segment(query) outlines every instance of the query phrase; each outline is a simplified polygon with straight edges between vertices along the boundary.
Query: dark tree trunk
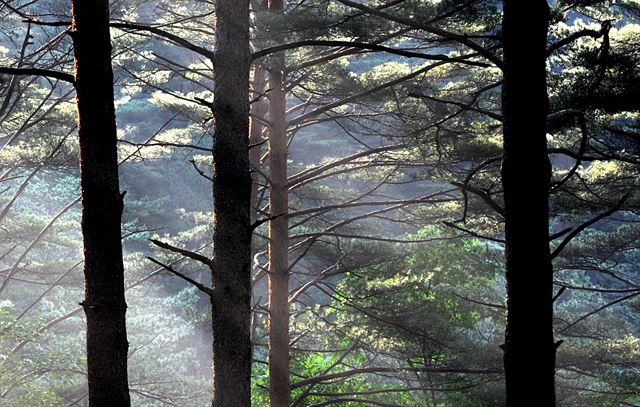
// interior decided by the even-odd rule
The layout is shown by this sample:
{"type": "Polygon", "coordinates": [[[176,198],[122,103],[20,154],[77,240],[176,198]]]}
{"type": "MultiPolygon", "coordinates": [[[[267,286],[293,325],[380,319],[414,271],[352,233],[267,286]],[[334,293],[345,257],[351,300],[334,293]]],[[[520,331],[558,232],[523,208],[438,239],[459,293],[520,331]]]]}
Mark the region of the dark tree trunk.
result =
{"type": "Polygon", "coordinates": [[[505,0],[503,17],[504,65],[504,78],[502,94],[502,111],[504,118],[504,158],[502,168],[502,180],[504,191],[505,217],[507,302],[507,323],[504,348],[507,405],[512,407],[530,405],[550,407],[555,405],[555,347],[553,335],[552,285],[553,271],[550,254],[548,224],[549,211],[548,206],[551,169],[547,151],[546,128],[548,101],[546,82],[546,41],[549,22],[549,7],[545,0],[528,1],[505,0]]]}
{"type": "MultiPolygon", "coordinates": [[[[287,125],[285,120],[286,110],[286,92],[283,87],[284,53],[278,53],[271,58],[269,92],[269,173],[271,180],[270,184],[269,207],[270,216],[278,216],[269,222],[269,381],[269,393],[270,407],[290,407],[289,351],[289,307],[288,303],[289,285],[288,242],[289,242],[288,217],[284,214],[288,212],[287,158],[287,125]]],[[[282,0],[269,1],[269,11],[280,13],[284,9],[282,0]]]]}
{"type": "Polygon", "coordinates": [[[87,352],[89,403],[92,407],[103,406],[130,406],[127,374],[127,355],[128,347],[125,316],[126,310],[121,238],[121,219],[123,203],[119,189],[116,128],[113,95],[113,74],[111,64],[111,46],[109,28],[109,2],[105,0],[74,0],[72,34],[75,57],[75,74],[78,116],[82,202],[82,227],[84,242],[85,272],[85,298],[83,305],[87,321],[87,352]]]}
{"type": "Polygon", "coordinates": [[[250,271],[251,249],[251,226],[250,215],[252,182],[249,168],[249,77],[251,58],[249,43],[249,0],[218,0],[216,10],[216,29],[214,103],[215,130],[213,150],[214,226],[214,256],[212,264],[212,285],[213,359],[214,369],[212,406],[217,407],[250,407],[251,353],[250,323],[251,309],[251,278],[250,271]]]}

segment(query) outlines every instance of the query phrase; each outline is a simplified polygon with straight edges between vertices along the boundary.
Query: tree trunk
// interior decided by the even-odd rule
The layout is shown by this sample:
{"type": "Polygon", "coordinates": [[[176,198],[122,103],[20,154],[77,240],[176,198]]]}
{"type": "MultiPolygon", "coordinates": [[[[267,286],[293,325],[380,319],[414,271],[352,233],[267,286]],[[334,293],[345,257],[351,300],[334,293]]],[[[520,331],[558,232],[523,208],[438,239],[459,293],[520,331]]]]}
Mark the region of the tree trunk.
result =
{"type": "MultiPolygon", "coordinates": [[[[270,180],[269,209],[270,215],[278,217],[269,222],[269,373],[269,395],[270,407],[290,407],[289,327],[289,308],[288,304],[289,282],[288,243],[288,217],[285,215],[288,211],[287,156],[286,92],[283,88],[284,76],[284,53],[277,53],[270,58],[269,109],[269,170],[270,180]]],[[[282,13],[284,8],[283,0],[269,0],[269,10],[274,13],[282,13]]],[[[279,37],[277,31],[274,36],[279,37]]]]}
{"type": "Polygon", "coordinates": [[[250,336],[251,306],[251,281],[250,268],[252,235],[250,215],[252,181],[249,168],[249,77],[251,58],[249,43],[249,0],[219,0],[216,9],[216,27],[214,103],[215,131],[213,150],[214,224],[214,257],[212,263],[212,285],[213,359],[214,369],[212,406],[217,407],[251,407],[251,340],[250,336]]]}
{"type": "Polygon", "coordinates": [[[549,7],[545,0],[529,1],[505,0],[503,12],[504,78],[502,93],[502,111],[504,119],[504,157],[502,167],[505,213],[507,307],[507,322],[504,349],[507,405],[513,407],[526,405],[555,406],[555,348],[553,332],[552,284],[553,272],[549,246],[549,210],[548,205],[551,170],[546,144],[546,125],[548,110],[548,99],[546,83],[546,41],[549,22],[549,7]]]}
{"type": "Polygon", "coordinates": [[[74,0],[72,4],[73,22],[72,31],[75,59],[76,98],[78,113],[82,199],[82,224],[85,264],[85,299],[82,304],[87,318],[87,355],[89,404],[94,407],[101,406],[130,406],[127,373],[127,357],[128,345],[126,331],[124,283],[121,237],[121,218],[123,207],[123,197],[119,190],[116,123],[115,119],[109,24],[109,2],[105,0],[74,0]]]}
{"type": "MultiPolygon", "coordinates": [[[[287,158],[287,127],[285,119],[286,97],[283,81],[284,55],[278,54],[273,57],[273,62],[270,69],[269,116],[269,154],[270,180],[269,211],[271,216],[278,216],[269,222],[269,370],[270,374],[269,387],[270,407],[289,407],[290,395],[289,362],[289,308],[288,304],[289,282],[288,243],[288,219],[286,215],[288,211],[287,158]]],[[[282,2],[278,3],[280,8],[273,8],[275,1],[270,4],[271,11],[282,10],[282,2]]]]}

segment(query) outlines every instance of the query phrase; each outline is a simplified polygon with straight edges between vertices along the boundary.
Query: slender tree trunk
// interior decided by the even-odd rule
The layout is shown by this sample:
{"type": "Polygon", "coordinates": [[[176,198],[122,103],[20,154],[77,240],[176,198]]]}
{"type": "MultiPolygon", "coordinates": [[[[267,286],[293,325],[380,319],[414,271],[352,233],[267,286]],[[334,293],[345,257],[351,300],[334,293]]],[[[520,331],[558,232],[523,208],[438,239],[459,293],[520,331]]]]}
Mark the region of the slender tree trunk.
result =
{"type": "Polygon", "coordinates": [[[251,407],[250,385],[251,377],[251,278],[250,271],[251,249],[251,179],[249,163],[249,78],[251,59],[249,40],[249,0],[218,0],[216,10],[216,29],[214,103],[215,131],[213,150],[214,226],[214,257],[212,263],[212,285],[213,359],[214,369],[212,406],[217,407],[251,407]]]}
{"type": "MultiPolygon", "coordinates": [[[[283,88],[284,54],[278,53],[272,57],[270,66],[269,101],[269,173],[271,178],[269,200],[269,211],[271,216],[279,216],[269,222],[269,373],[269,393],[270,407],[290,407],[289,330],[289,308],[288,304],[289,282],[288,243],[288,216],[282,215],[288,212],[287,158],[287,126],[285,118],[286,102],[286,92],[283,88]]],[[[284,5],[282,0],[270,0],[269,5],[270,12],[281,13],[284,5]]]]}
{"type": "Polygon", "coordinates": [[[502,180],[504,191],[505,217],[507,304],[507,322],[504,355],[507,405],[512,407],[530,405],[549,407],[555,405],[555,347],[553,335],[552,280],[553,269],[550,254],[548,224],[549,212],[548,205],[551,170],[546,143],[546,125],[548,109],[548,99],[546,81],[546,41],[549,22],[549,7],[545,0],[528,1],[505,0],[503,13],[504,73],[502,108],[504,119],[504,158],[502,168],[502,180]]]}
{"type": "Polygon", "coordinates": [[[109,2],[105,0],[72,0],[73,19],[72,36],[74,45],[76,94],[78,117],[82,198],[82,227],[84,243],[85,271],[85,299],[82,304],[87,318],[87,352],[89,403],[92,407],[103,406],[130,406],[127,373],[127,357],[128,345],[126,332],[124,282],[121,237],[121,218],[123,207],[123,197],[119,190],[116,124],[115,120],[113,79],[109,25],[109,2]]]}

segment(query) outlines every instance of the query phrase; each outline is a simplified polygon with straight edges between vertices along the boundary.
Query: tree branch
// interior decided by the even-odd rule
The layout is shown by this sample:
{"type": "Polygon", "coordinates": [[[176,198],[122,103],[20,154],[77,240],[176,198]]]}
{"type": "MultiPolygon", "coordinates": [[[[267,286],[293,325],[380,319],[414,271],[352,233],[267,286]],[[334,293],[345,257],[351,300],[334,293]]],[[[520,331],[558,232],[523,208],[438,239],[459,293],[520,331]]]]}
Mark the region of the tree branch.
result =
{"type": "Polygon", "coordinates": [[[560,330],[559,333],[563,333],[580,322],[593,315],[607,308],[619,303],[635,297],[640,295],[640,291],[639,291],[617,299],[602,306],[597,308],[590,312],[577,319],[560,330]]]}
{"type": "MultiPolygon", "coordinates": [[[[142,31],[149,32],[166,39],[174,43],[197,53],[213,61],[213,52],[207,49],[192,43],[184,38],[161,29],[157,27],[151,26],[128,22],[111,22],[109,27],[126,30],[135,31],[142,31]]],[[[54,22],[39,21],[35,19],[26,19],[22,21],[36,25],[47,26],[71,26],[71,21],[52,21],[54,22]]]]}
{"type": "Polygon", "coordinates": [[[480,189],[461,183],[456,182],[452,182],[451,184],[460,188],[460,189],[468,191],[473,193],[480,197],[484,201],[492,208],[498,213],[504,217],[505,212],[503,208],[495,201],[491,197],[488,193],[480,189]]]}
{"type": "Polygon", "coordinates": [[[440,103],[453,105],[461,108],[465,110],[472,111],[483,114],[498,121],[502,122],[503,120],[502,115],[483,109],[475,107],[470,104],[465,103],[456,101],[439,99],[422,93],[414,92],[409,92],[408,96],[416,98],[421,98],[426,99],[440,103]]]}
{"type": "Polygon", "coordinates": [[[0,67],[0,73],[2,73],[17,76],[39,76],[52,78],[67,82],[75,85],[75,80],[73,75],[64,72],[46,69],[34,68],[22,68],[0,67]]]}
{"type": "Polygon", "coordinates": [[[260,219],[254,222],[251,226],[251,230],[255,230],[256,229],[263,224],[284,216],[287,216],[288,212],[285,212],[280,214],[267,216],[267,217],[260,219]]]}
{"type": "Polygon", "coordinates": [[[554,52],[559,49],[571,43],[580,38],[585,37],[600,38],[607,33],[608,33],[611,27],[611,23],[612,22],[608,21],[603,22],[600,30],[598,31],[590,29],[584,29],[573,33],[566,37],[551,44],[547,49],[547,56],[549,56],[554,52]]]}
{"type": "Polygon", "coordinates": [[[473,50],[500,68],[504,65],[502,60],[487,49],[465,36],[454,33],[414,20],[392,15],[386,12],[369,7],[363,4],[348,0],[336,0],[347,6],[361,10],[368,14],[373,15],[411,27],[418,30],[422,30],[439,36],[445,39],[457,42],[473,50]]]}
{"type": "Polygon", "coordinates": [[[160,266],[171,273],[179,277],[193,285],[200,290],[206,294],[211,297],[214,294],[211,288],[207,287],[202,284],[179,272],[174,269],[170,266],[162,263],[152,257],[148,256],[147,255],[147,259],[156,264],[160,266]]]}
{"type": "Polygon", "coordinates": [[[440,54],[431,54],[405,50],[388,47],[375,44],[349,41],[327,40],[305,40],[276,46],[264,49],[256,52],[252,55],[253,59],[257,59],[274,53],[297,48],[309,46],[332,46],[356,48],[389,53],[409,58],[416,58],[441,61],[462,63],[463,64],[482,67],[487,67],[491,66],[490,64],[458,58],[440,54]]]}
{"type": "Polygon", "coordinates": [[[592,225],[605,218],[609,216],[619,210],[629,197],[629,194],[625,194],[620,201],[608,210],[580,225],[573,230],[567,236],[555,249],[551,254],[551,258],[553,259],[558,256],[565,247],[580,233],[592,225]]]}
{"type": "Polygon", "coordinates": [[[422,367],[408,368],[410,367],[401,368],[369,367],[349,370],[336,373],[328,374],[300,380],[291,384],[291,388],[294,389],[304,386],[320,382],[363,374],[391,373],[396,372],[420,372],[443,373],[487,374],[498,374],[503,372],[501,370],[493,369],[473,369],[449,367],[422,367]]]}
{"type": "Polygon", "coordinates": [[[445,221],[443,223],[444,225],[457,230],[461,231],[474,237],[491,241],[503,244],[507,243],[504,240],[482,235],[478,233],[462,227],[458,226],[451,222],[445,221]]]}
{"type": "Polygon", "coordinates": [[[153,244],[161,248],[169,250],[187,257],[200,262],[210,267],[211,267],[211,260],[207,257],[198,253],[184,249],[179,248],[158,240],[150,239],[153,244]]]}
{"type": "Polygon", "coordinates": [[[114,28],[136,31],[146,31],[169,40],[170,41],[181,46],[199,54],[213,61],[214,57],[214,52],[192,43],[189,41],[179,36],[163,30],[156,27],[126,22],[113,22],[109,25],[114,28]]]}

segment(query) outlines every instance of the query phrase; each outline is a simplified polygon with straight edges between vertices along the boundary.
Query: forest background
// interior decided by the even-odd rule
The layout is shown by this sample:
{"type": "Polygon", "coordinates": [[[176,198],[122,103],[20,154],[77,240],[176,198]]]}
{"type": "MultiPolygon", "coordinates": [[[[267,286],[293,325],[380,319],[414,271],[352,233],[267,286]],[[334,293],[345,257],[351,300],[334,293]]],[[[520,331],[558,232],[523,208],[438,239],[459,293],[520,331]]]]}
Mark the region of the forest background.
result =
{"type": "MultiPolygon", "coordinates": [[[[282,396],[293,406],[504,406],[503,350],[505,326],[505,193],[501,179],[503,148],[502,72],[500,59],[502,2],[485,0],[456,1],[400,0],[377,2],[310,0],[283,4],[281,10],[257,1],[251,4],[252,67],[250,81],[253,222],[251,338],[253,347],[251,389],[253,406],[265,406],[278,394],[268,383],[273,366],[291,371],[282,396]],[[280,269],[286,276],[280,302],[281,352],[269,355],[269,325],[274,307],[267,283],[280,269]],[[457,33],[459,38],[444,37],[438,30],[457,33]]],[[[110,1],[120,189],[125,190],[122,235],[126,290],[129,388],[133,406],[199,406],[211,403],[211,305],[205,289],[211,285],[211,272],[193,253],[212,258],[212,174],[215,1],[110,1]]],[[[549,189],[549,232],[554,271],[552,296],[553,322],[557,351],[555,376],[558,406],[635,406],[640,404],[640,235],[637,188],[640,159],[640,3],[636,1],[583,1],[553,1],[547,38],[546,71],[549,102],[546,143],[552,168],[549,189]]],[[[74,72],[69,3],[57,0],[1,1],[0,6],[0,66],[33,71],[31,75],[0,74],[0,402],[9,406],[88,405],[83,299],[83,244],[81,228],[79,156],[74,90],[67,77],[50,72],[74,72]]],[[[525,192],[539,171],[518,174],[525,192]]],[[[533,161],[519,164],[538,169],[533,161]]]]}

